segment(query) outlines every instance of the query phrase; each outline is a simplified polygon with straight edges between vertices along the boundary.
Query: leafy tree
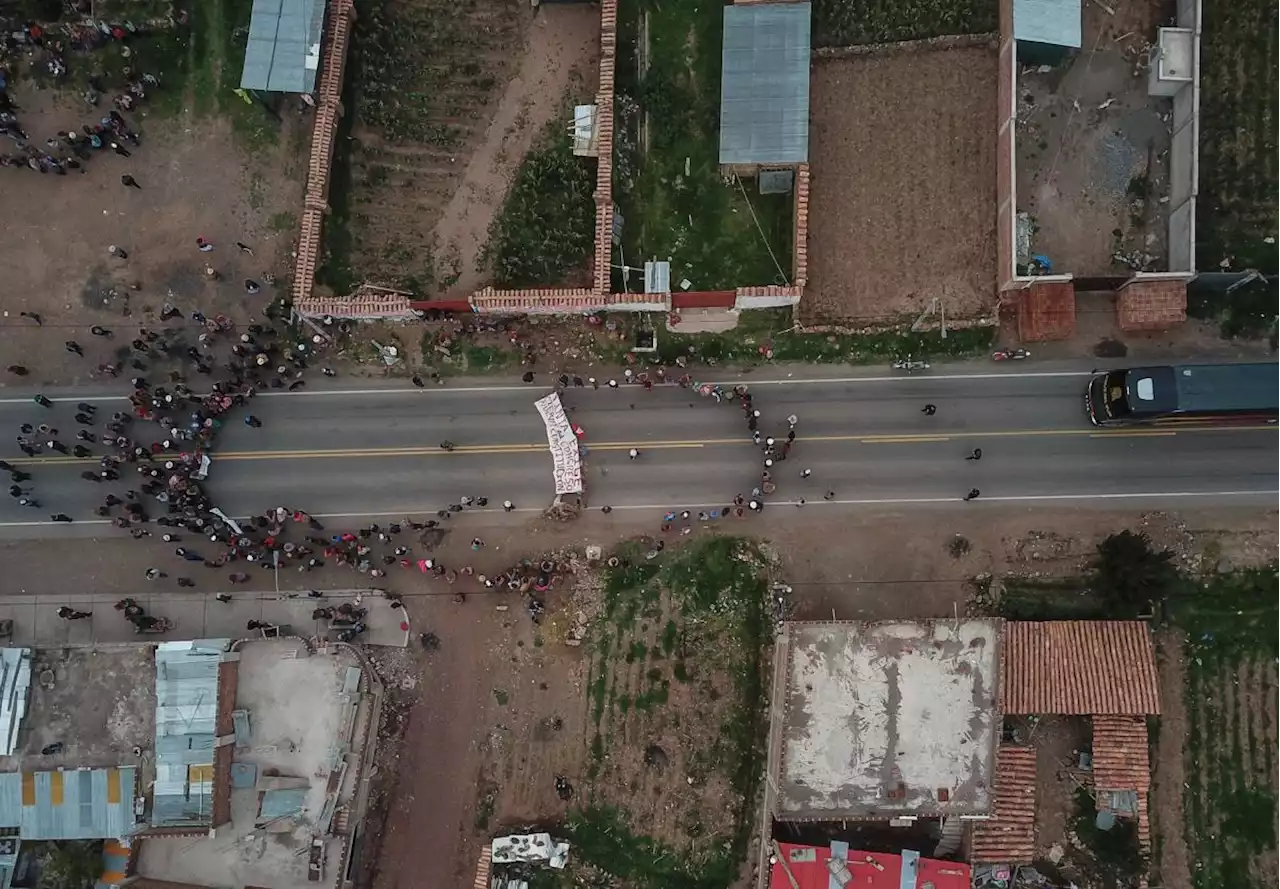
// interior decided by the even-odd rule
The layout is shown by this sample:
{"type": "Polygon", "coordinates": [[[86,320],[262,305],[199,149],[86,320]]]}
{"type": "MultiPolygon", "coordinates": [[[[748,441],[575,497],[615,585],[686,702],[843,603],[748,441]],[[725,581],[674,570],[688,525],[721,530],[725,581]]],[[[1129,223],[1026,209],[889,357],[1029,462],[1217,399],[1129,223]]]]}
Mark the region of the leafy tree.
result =
{"type": "Polygon", "coordinates": [[[1109,536],[1097,545],[1095,557],[1091,565],[1090,580],[1095,593],[1107,603],[1109,611],[1116,617],[1132,617],[1147,611],[1174,591],[1180,579],[1179,571],[1173,562],[1174,554],[1168,550],[1156,551],[1146,534],[1125,530],[1109,536]]]}
{"type": "Polygon", "coordinates": [[[102,845],[100,841],[53,841],[45,843],[40,865],[39,884],[40,889],[84,889],[93,885],[103,872],[102,845]]]}

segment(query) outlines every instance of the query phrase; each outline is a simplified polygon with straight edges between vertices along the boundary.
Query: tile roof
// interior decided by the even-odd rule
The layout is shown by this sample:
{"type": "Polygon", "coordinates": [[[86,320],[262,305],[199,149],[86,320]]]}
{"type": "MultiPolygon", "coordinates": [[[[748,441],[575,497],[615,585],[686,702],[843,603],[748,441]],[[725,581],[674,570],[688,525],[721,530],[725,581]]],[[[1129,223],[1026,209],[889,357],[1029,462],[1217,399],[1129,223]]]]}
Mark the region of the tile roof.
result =
{"type": "Polygon", "coordinates": [[[1007,715],[1046,714],[1069,715],[1115,714],[1120,715],[1159,715],[1160,709],[1154,650],[1147,623],[1140,621],[1052,621],[1044,622],[1006,622],[1001,647],[1000,692],[1001,712],[1007,715]]]}
{"type": "Polygon", "coordinates": [[[1137,796],[1137,815],[1139,839],[1144,850],[1149,844],[1149,823],[1147,817],[1147,797],[1150,787],[1150,769],[1147,725],[1144,717],[1101,715],[1093,717],[1092,766],[1095,789],[1100,793],[1104,791],[1135,791],[1137,796]]]}
{"type": "Polygon", "coordinates": [[[1036,773],[1036,748],[1001,745],[996,750],[995,797],[992,816],[988,820],[975,822],[972,833],[971,858],[976,863],[1029,864],[1035,859],[1036,773]]]}

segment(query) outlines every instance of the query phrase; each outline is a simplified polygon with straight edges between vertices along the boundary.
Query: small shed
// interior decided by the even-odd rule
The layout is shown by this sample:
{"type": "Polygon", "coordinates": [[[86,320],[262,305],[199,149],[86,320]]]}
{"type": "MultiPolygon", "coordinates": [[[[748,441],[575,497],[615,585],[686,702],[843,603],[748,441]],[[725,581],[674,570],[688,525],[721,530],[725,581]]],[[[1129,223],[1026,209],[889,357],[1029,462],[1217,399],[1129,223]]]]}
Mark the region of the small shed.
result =
{"type": "Polygon", "coordinates": [[[1039,65],[1057,65],[1082,46],[1082,0],[1013,0],[1013,29],[1019,63],[1039,65]]]}
{"type": "Polygon", "coordinates": [[[790,165],[808,162],[809,85],[811,18],[810,3],[797,3],[753,3],[746,5],[731,5],[724,7],[719,158],[720,164],[739,168],[740,173],[754,174],[760,165],[790,165]]]}
{"type": "Polygon", "coordinates": [[[240,87],[247,90],[282,93],[310,93],[314,91],[319,65],[326,0],[254,0],[240,87]]]}

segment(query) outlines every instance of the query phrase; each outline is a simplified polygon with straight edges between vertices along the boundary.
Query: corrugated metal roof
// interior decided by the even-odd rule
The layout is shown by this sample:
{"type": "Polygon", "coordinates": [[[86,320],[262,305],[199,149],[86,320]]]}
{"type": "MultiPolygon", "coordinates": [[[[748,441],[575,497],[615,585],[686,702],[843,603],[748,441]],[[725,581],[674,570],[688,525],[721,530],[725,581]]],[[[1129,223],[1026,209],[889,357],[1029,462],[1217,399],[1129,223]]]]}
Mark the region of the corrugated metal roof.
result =
{"type": "Polygon", "coordinates": [[[263,793],[259,811],[259,821],[265,821],[295,815],[302,811],[309,789],[305,788],[270,790],[263,793]]]}
{"type": "Polygon", "coordinates": [[[1072,48],[1080,48],[1082,41],[1082,0],[1013,0],[1013,23],[1015,40],[1027,41],[1072,48]]]}
{"type": "Polygon", "coordinates": [[[1153,645],[1147,624],[1141,621],[1050,621],[1042,622],[1006,622],[1001,646],[1000,695],[1002,713],[1008,715],[1048,714],[1067,715],[1117,714],[1122,715],[1158,715],[1160,711],[1158,682],[1153,645]]]}
{"type": "Polygon", "coordinates": [[[320,55],[325,6],[324,0],[254,0],[241,83],[241,88],[284,93],[309,93],[314,90],[320,55]]]}
{"type": "Polygon", "coordinates": [[[117,769],[95,769],[14,773],[0,774],[0,827],[17,828],[22,839],[32,841],[84,839],[102,839],[125,836],[133,826],[135,769],[131,766],[117,769]]]}
{"type": "Polygon", "coordinates": [[[1035,859],[1035,830],[1037,773],[1035,748],[1000,745],[996,752],[995,797],[992,816],[987,820],[975,822],[972,833],[971,858],[976,863],[1029,864],[1035,859]]]}
{"type": "Polygon", "coordinates": [[[808,161],[810,37],[810,3],[775,4],[730,5],[724,8],[719,157],[720,164],[787,164],[808,161]]]}
{"type": "Polygon", "coordinates": [[[19,730],[26,713],[31,680],[31,666],[32,650],[27,648],[2,648],[0,652],[0,755],[10,756],[15,752],[19,730]]]}
{"type": "Polygon", "coordinates": [[[217,711],[218,673],[223,654],[230,647],[230,639],[164,642],[156,650],[157,681],[156,740],[156,778],[153,795],[151,823],[154,827],[209,823],[212,816],[212,780],[217,711]]]}

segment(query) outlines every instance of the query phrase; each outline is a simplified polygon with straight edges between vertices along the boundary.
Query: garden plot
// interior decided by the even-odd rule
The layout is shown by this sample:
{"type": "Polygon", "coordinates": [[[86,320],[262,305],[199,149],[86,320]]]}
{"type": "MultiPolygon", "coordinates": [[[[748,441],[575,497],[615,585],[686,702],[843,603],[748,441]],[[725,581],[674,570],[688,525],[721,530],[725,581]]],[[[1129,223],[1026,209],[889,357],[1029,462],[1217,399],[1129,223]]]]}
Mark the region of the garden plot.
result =
{"type": "Polygon", "coordinates": [[[1127,275],[1130,270],[1161,271],[1167,269],[1168,204],[1159,200],[1168,194],[1172,99],[1149,97],[1144,42],[1155,39],[1160,7],[1153,1],[1130,5],[1112,17],[1094,2],[1083,6],[1082,41],[1086,49],[1062,66],[1020,67],[1017,77],[1016,181],[1017,210],[1032,217],[1031,253],[1050,257],[1055,270],[1086,277],[1127,275]]]}
{"type": "MultiPolygon", "coordinates": [[[[723,4],[650,4],[641,0],[620,0],[618,14],[618,46],[613,193],[623,227],[621,259],[634,268],[651,259],[670,259],[673,289],[686,279],[691,290],[723,290],[743,286],[791,283],[793,194],[760,194],[756,180],[724,179],[719,166],[719,125],[722,52],[723,4]]],[[[643,275],[632,272],[626,290],[643,291],[643,275]]],[[[613,289],[620,292],[625,284],[620,271],[614,270],[613,289]]]]}
{"type": "Polygon", "coordinates": [[[1277,5],[1269,0],[1241,0],[1230,4],[1209,3],[1204,5],[1201,69],[1200,195],[1197,207],[1197,265],[1203,271],[1253,268],[1272,273],[1277,270],[1276,247],[1263,239],[1277,236],[1277,175],[1276,110],[1280,103],[1277,85],[1280,57],[1277,46],[1277,5]]]}
{"type": "Polygon", "coordinates": [[[933,37],[992,33],[998,30],[998,3],[994,0],[928,0],[906,4],[883,3],[878,0],[813,0],[813,40],[815,47],[838,47],[924,39],[933,37]]]}
{"type": "Polygon", "coordinates": [[[737,873],[754,816],[753,800],[762,762],[762,664],[772,639],[766,608],[768,560],[754,542],[740,538],[708,537],[654,554],[651,539],[625,544],[615,551],[616,567],[579,574],[572,601],[548,603],[552,613],[512,661],[535,669],[536,682],[509,677],[491,693],[504,714],[482,744],[484,758],[474,827],[490,833],[528,823],[563,823],[558,832],[573,843],[569,870],[557,886],[586,885],[587,874],[601,870],[637,886],[727,886],[737,873]],[[566,646],[566,635],[575,625],[586,627],[581,647],[566,646]],[[567,798],[556,794],[555,777],[565,776],[573,789],[567,798]]]}
{"type": "Polygon", "coordinates": [[[440,295],[461,298],[486,283],[484,249],[491,225],[524,158],[540,132],[555,118],[569,119],[564,100],[576,71],[580,82],[594,82],[598,41],[599,11],[587,6],[548,6],[534,13],[517,0],[471,0],[460,5],[439,0],[390,0],[357,20],[353,68],[355,113],[348,170],[337,168],[334,224],[327,225],[329,257],[321,282],[342,293],[362,281],[404,287],[425,298],[440,295]]]}
{"type": "MultiPolygon", "coordinates": [[[[1182,669],[1163,671],[1164,677],[1175,681],[1185,676],[1185,688],[1166,687],[1167,696],[1185,694],[1182,719],[1162,723],[1160,743],[1182,753],[1182,824],[1167,818],[1166,843],[1184,848],[1182,862],[1191,862],[1191,882],[1198,889],[1275,885],[1278,879],[1275,831],[1277,764],[1276,572],[1274,567],[1211,577],[1197,595],[1175,605],[1174,621],[1186,628],[1185,637],[1171,635],[1164,646],[1166,658],[1182,669]]],[[[1187,875],[1172,866],[1161,871],[1166,886],[1187,875]]]]}
{"type": "Polygon", "coordinates": [[[942,49],[890,47],[842,59],[814,59],[811,83],[811,166],[814,185],[811,199],[810,278],[800,309],[806,322],[856,321],[894,323],[913,317],[940,299],[948,317],[976,316],[990,310],[995,300],[996,251],[995,232],[996,134],[991,122],[996,100],[997,57],[988,47],[942,49]]]}

